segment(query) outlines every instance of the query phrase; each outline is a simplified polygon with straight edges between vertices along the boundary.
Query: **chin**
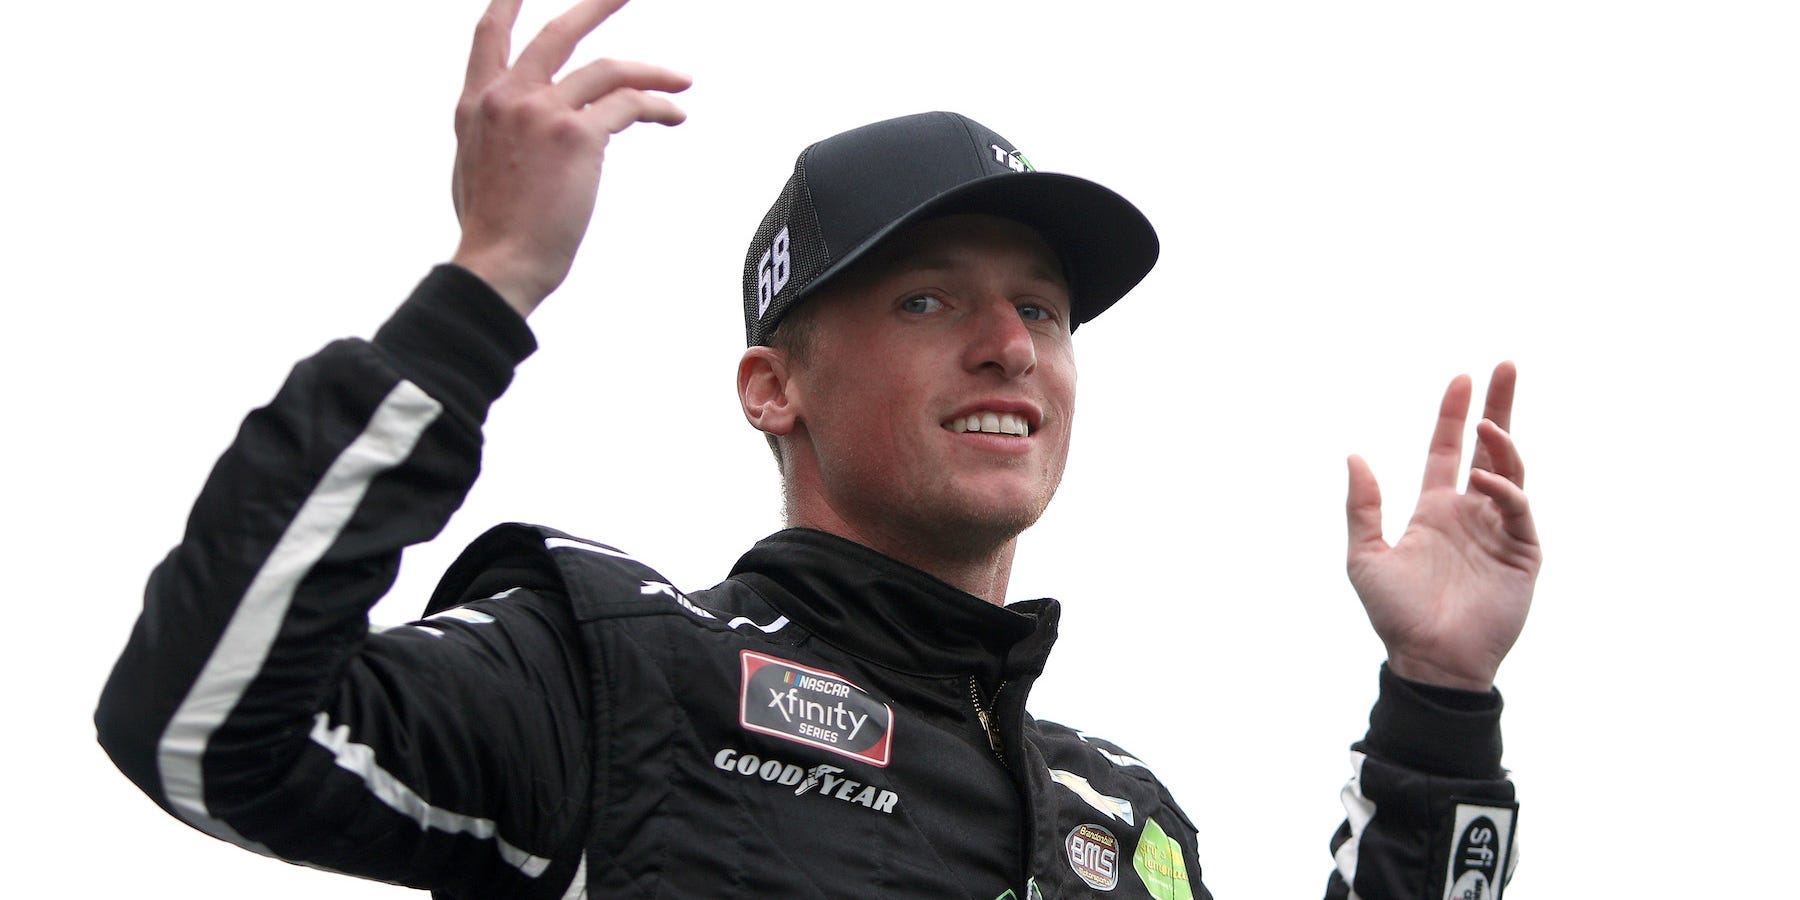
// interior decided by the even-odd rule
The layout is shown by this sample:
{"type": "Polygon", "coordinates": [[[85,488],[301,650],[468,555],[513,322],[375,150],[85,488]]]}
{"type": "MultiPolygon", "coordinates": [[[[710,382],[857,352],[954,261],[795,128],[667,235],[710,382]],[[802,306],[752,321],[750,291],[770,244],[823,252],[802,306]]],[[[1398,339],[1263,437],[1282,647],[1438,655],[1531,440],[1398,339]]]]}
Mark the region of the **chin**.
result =
{"type": "Polygon", "coordinates": [[[1028,496],[970,497],[953,510],[944,510],[939,519],[941,533],[959,536],[966,544],[992,546],[1010,541],[1036,523],[1047,507],[1050,497],[1033,491],[1028,496]]]}

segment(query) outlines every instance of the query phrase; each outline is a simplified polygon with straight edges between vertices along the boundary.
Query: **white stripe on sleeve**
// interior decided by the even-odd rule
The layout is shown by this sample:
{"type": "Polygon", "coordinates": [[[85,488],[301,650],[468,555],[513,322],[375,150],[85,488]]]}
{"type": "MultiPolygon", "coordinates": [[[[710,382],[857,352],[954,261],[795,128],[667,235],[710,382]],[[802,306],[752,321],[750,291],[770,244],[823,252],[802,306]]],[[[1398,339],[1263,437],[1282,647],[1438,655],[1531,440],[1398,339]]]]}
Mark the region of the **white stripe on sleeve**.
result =
{"type": "Polygon", "coordinates": [[[544,541],[546,548],[551,550],[566,548],[576,549],[627,560],[636,561],[631,555],[619,550],[583,540],[557,537],[546,537],[544,541]]]}
{"type": "Polygon", "coordinates": [[[588,897],[587,884],[587,872],[586,853],[584,852],[580,859],[576,872],[563,896],[562,900],[584,900],[588,897]]]}
{"type": "Polygon", "coordinates": [[[209,740],[239,702],[247,686],[261,670],[290,607],[298,585],[341,534],[356,511],[373,479],[407,459],[422,434],[442,413],[442,405],[409,381],[400,381],[383,400],[360,435],[342,451],[298,511],[251,582],[203,668],[159,740],[157,761],[164,793],[174,811],[188,823],[212,835],[266,855],[274,855],[211,815],[206,805],[202,762],[209,740]]]}
{"type": "Polygon", "coordinates": [[[448,833],[459,833],[494,842],[502,859],[529,877],[536,878],[549,866],[550,860],[519,849],[498,835],[496,823],[489,819],[452,812],[432,805],[376,761],[373,748],[350,740],[348,725],[332,725],[326,713],[319,712],[310,735],[313,742],[332,752],[339,767],[359,777],[374,796],[387,806],[418,824],[421,829],[430,829],[448,833]]]}
{"type": "Polygon", "coordinates": [[[1366,797],[1361,790],[1361,775],[1366,755],[1359,751],[1351,751],[1353,774],[1341,792],[1341,799],[1346,811],[1350,835],[1338,848],[1334,855],[1338,872],[1349,889],[1348,900],[1361,900],[1355,890],[1355,878],[1359,860],[1360,840],[1376,809],[1374,802],[1366,797]]]}

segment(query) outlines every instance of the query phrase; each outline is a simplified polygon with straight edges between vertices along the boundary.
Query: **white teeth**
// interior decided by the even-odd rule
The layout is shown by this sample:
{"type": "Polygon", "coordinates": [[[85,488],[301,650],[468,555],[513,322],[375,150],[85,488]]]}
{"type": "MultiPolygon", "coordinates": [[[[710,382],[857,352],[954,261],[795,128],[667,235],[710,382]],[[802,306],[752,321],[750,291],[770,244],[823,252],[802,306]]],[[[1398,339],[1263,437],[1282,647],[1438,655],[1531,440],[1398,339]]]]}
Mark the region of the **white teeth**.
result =
{"type": "Polygon", "coordinates": [[[1020,436],[1028,436],[1029,428],[1023,416],[1010,413],[982,412],[956,418],[946,423],[944,427],[953,432],[974,432],[1020,436]]]}

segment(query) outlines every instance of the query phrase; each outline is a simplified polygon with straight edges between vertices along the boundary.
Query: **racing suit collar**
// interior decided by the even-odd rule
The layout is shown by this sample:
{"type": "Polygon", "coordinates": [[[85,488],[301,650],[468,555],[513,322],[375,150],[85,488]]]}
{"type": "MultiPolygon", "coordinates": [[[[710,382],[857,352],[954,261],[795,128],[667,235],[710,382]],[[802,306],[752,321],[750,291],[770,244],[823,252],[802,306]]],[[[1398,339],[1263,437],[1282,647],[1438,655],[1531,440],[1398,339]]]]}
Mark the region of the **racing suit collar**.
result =
{"type": "Polygon", "coordinates": [[[1056,636],[1059,608],[1055,599],[1030,600],[999,607],[867,547],[825,532],[795,527],[762,539],[739,559],[731,577],[776,590],[758,590],[779,611],[816,636],[862,658],[896,670],[923,675],[963,675],[979,670],[986,681],[1034,679],[1040,672],[1056,636]]]}

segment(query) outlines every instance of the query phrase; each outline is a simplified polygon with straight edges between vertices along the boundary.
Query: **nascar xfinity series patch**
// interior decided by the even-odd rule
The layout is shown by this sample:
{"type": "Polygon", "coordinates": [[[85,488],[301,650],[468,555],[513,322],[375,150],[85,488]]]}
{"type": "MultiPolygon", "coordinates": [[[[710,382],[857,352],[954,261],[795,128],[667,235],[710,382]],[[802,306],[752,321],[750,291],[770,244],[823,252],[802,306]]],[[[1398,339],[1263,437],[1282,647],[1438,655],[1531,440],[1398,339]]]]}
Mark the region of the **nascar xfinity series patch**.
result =
{"type": "Polygon", "coordinates": [[[892,740],[893,710],[841,675],[748,650],[741,652],[740,724],[747,730],[834,752],[881,768],[889,765],[892,740]]]}

